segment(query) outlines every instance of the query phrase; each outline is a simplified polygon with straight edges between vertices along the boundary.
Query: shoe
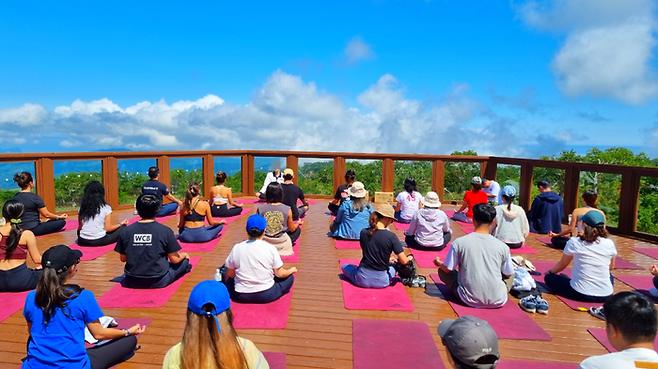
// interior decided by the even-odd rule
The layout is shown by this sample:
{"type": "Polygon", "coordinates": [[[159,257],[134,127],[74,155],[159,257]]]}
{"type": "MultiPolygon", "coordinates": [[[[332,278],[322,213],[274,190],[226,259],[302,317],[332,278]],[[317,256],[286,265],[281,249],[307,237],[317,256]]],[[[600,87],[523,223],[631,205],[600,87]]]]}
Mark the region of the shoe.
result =
{"type": "Polygon", "coordinates": [[[591,315],[597,318],[605,321],[605,316],[603,307],[595,308],[597,307],[590,307],[588,311],[590,315],[591,315]]]}
{"type": "Polygon", "coordinates": [[[548,314],[548,311],[549,307],[548,302],[544,299],[540,297],[536,297],[535,301],[536,305],[536,312],[542,314],[548,314]]]}
{"type": "Polygon", "coordinates": [[[658,298],[658,289],[654,287],[652,287],[649,289],[649,293],[654,297],[658,298]]]}
{"type": "Polygon", "coordinates": [[[522,309],[523,310],[530,313],[535,313],[537,310],[535,298],[535,296],[530,295],[532,296],[527,296],[523,298],[519,301],[519,305],[522,309]]]}

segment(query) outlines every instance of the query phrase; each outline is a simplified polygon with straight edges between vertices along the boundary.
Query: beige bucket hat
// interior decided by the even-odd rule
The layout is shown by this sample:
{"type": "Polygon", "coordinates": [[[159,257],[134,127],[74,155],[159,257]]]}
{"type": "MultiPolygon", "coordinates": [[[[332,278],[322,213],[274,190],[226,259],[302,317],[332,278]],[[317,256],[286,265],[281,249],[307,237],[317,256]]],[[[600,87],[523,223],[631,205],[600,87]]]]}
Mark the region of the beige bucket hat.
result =
{"type": "Polygon", "coordinates": [[[377,207],[376,213],[384,217],[395,219],[395,211],[393,207],[389,204],[382,204],[377,207]]]}
{"type": "Polygon", "coordinates": [[[432,191],[429,191],[424,198],[421,199],[421,202],[424,206],[432,208],[437,208],[442,206],[441,201],[437,193],[432,191]]]}
{"type": "Polygon", "coordinates": [[[352,184],[352,185],[347,191],[348,195],[351,196],[358,198],[364,198],[367,196],[368,192],[365,188],[363,183],[358,181],[357,181],[352,184]]]}

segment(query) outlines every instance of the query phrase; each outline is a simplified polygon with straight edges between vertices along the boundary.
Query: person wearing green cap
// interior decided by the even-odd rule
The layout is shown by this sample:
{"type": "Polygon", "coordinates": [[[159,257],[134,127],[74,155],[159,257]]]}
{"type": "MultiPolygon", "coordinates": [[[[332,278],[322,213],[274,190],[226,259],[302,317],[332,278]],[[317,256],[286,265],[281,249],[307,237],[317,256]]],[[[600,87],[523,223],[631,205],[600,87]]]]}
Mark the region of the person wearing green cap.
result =
{"type": "Polygon", "coordinates": [[[230,308],[231,302],[227,288],[222,282],[207,280],[201,282],[194,287],[188,300],[187,319],[182,341],[171,348],[165,356],[163,363],[163,369],[193,369],[218,368],[268,369],[269,365],[263,355],[256,347],[252,341],[238,336],[233,326],[233,315],[230,308]]]}
{"type": "Polygon", "coordinates": [[[584,302],[605,302],[613,293],[613,276],[609,273],[614,267],[614,262],[617,252],[614,242],[608,238],[609,234],[605,227],[605,216],[599,211],[592,210],[579,216],[578,220],[583,222],[583,234],[578,237],[571,238],[566,244],[561,260],[552,268],[545,273],[545,283],[556,294],[574,300],[584,302]],[[560,273],[573,262],[572,278],[560,273]]]}

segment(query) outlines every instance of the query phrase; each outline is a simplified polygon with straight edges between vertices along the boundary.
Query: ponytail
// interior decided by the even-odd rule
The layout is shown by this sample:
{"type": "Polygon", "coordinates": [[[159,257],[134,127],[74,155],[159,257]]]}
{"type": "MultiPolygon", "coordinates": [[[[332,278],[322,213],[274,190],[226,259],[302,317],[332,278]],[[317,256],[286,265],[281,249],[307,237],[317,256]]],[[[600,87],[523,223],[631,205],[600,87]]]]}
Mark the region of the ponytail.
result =
{"type": "Polygon", "coordinates": [[[377,226],[378,221],[381,219],[380,215],[376,212],[372,212],[369,218],[369,222],[368,233],[369,238],[372,238],[377,231],[378,231],[377,226]]]}
{"type": "Polygon", "coordinates": [[[10,233],[6,241],[6,247],[5,260],[9,260],[19,244],[19,242],[23,232],[19,225],[24,214],[24,205],[16,200],[9,200],[5,202],[2,211],[2,215],[11,226],[10,233]]]}
{"type": "Polygon", "coordinates": [[[61,309],[63,314],[68,317],[66,306],[68,301],[76,297],[83,289],[77,285],[64,285],[67,277],[68,269],[59,274],[52,268],[44,268],[42,273],[37,283],[35,294],[35,305],[42,310],[44,320],[42,324],[47,325],[56,312],[57,308],[61,309]]]}
{"type": "Polygon", "coordinates": [[[512,203],[514,202],[515,198],[515,196],[512,196],[502,195],[503,198],[508,201],[508,205],[507,210],[510,211],[511,211],[512,203]]]}
{"type": "Polygon", "coordinates": [[[192,201],[194,197],[198,196],[200,193],[200,186],[198,183],[194,182],[190,182],[187,187],[184,204],[187,209],[191,209],[191,201],[192,201]]]}

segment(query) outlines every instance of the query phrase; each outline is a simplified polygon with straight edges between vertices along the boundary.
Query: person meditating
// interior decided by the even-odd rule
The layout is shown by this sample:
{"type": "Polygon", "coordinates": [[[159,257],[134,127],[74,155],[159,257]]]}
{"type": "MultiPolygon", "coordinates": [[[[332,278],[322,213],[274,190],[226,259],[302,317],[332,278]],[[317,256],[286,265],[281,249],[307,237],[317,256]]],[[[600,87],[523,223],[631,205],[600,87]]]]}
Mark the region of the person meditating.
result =
{"type": "Polygon", "coordinates": [[[415,213],[423,206],[421,201],[422,195],[418,192],[416,182],[413,177],[407,177],[404,182],[404,190],[397,195],[396,200],[397,204],[395,210],[396,216],[396,220],[401,223],[410,223],[415,213]]]}
{"type": "Polygon", "coordinates": [[[15,200],[7,200],[3,206],[2,211],[2,215],[5,220],[5,224],[0,227],[0,292],[20,292],[32,290],[36,287],[39,278],[42,273],[41,260],[41,255],[38,250],[35,236],[30,230],[22,230],[19,226],[21,218],[24,212],[24,208],[23,204],[15,200]],[[26,260],[28,255],[37,266],[34,270],[27,267],[26,260]]]}
{"type": "Polygon", "coordinates": [[[581,235],[583,231],[582,221],[578,220],[578,217],[592,210],[600,212],[605,217],[605,213],[597,208],[598,193],[594,190],[585,190],[581,196],[584,206],[574,209],[569,226],[561,232],[554,232],[552,231],[548,232],[548,236],[551,237],[551,242],[554,247],[560,249],[564,249],[567,243],[572,236],[574,231],[577,231],[577,236],[581,235]]]}
{"type": "Polygon", "coordinates": [[[223,220],[219,221],[215,220],[211,214],[211,208],[209,203],[200,199],[200,185],[194,181],[188,184],[185,196],[185,200],[181,209],[179,224],[179,235],[178,240],[182,242],[193,243],[204,243],[216,238],[226,222],[223,220]],[[210,225],[205,227],[206,219],[210,225]]]}
{"type": "Polygon", "coordinates": [[[514,267],[511,259],[509,247],[489,234],[489,227],[496,215],[496,211],[492,205],[485,202],[474,205],[472,209],[475,232],[454,240],[444,263],[438,257],[434,260],[434,264],[439,267],[438,272],[441,281],[452,291],[455,298],[460,302],[470,307],[483,308],[500,308],[506,303],[514,278],[514,267]]]}
{"type": "Polygon", "coordinates": [[[405,242],[407,246],[414,249],[432,251],[438,251],[443,250],[451,239],[452,232],[448,216],[440,209],[441,205],[440,199],[437,193],[430,191],[421,200],[423,207],[415,212],[411,220],[409,227],[405,232],[405,242]]]}
{"type": "Polygon", "coordinates": [[[145,331],[145,327],[138,324],[126,329],[104,328],[99,319],[104,316],[92,292],[70,282],[77,272],[82,253],[78,250],[71,250],[67,245],[57,245],[44,252],[42,260],[44,269],[35,290],[28,293],[23,311],[29,334],[26,357],[21,368],[54,368],[59,369],[82,368],[109,368],[122,362],[136,349],[137,336],[145,331]],[[85,350],[85,326],[96,340],[107,342],[85,350]]]}
{"type": "Polygon", "coordinates": [[[85,186],[78,213],[78,238],[77,243],[81,246],[105,246],[117,242],[122,230],[128,224],[128,220],[124,220],[119,223],[113,223],[111,218],[112,208],[105,201],[105,190],[103,184],[95,180],[90,182],[85,186]]]}
{"type": "Polygon", "coordinates": [[[156,214],[161,205],[159,201],[154,195],[144,194],[137,199],[136,207],[141,220],[125,228],[117,242],[114,250],[120,254],[120,260],[125,263],[125,276],[121,282],[124,287],[133,288],[163,288],[169,285],[190,271],[192,266],[189,262],[189,256],[186,252],[180,253],[181,247],[173,232],[170,228],[155,221],[156,214]]]}
{"type": "Polygon", "coordinates": [[[142,185],[142,194],[147,194],[154,195],[158,200],[161,207],[156,214],[156,217],[163,217],[173,213],[178,209],[178,207],[183,205],[182,201],[175,198],[169,191],[166,185],[159,181],[160,175],[160,169],[152,165],[148,171],[149,180],[142,185]],[[172,202],[164,205],[163,201],[163,197],[165,197],[172,202]]]}
{"type": "Polygon", "coordinates": [[[346,264],[341,267],[343,277],[358,287],[382,289],[389,286],[396,273],[394,265],[395,258],[391,255],[396,255],[400,262],[405,265],[410,262],[411,257],[405,254],[401,243],[395,234],[386,229],[395,221],[395,212],[393,207],[387,203],[378,206],[377,210],[369,216],[369,227],[361,230],[360,235],[360,244],[362,251],[362,258],[359,265],[346,264]]]}
{"type": "Polygon", "coordinates": [[[350,188],[355,181],[355,170],[347,170],[345,174],[345,183],[338,186],[333,199],[328,205],[328,209],[332,215],[336,215],[340,206],[343,202],[349,196],[346,191],[346,190],[350,188]]]}
{"type": "Polygon", "coordinates": [[[221,171],[216,174],[216,180],[217,186],[211,187],[211,196],[213,204],[211,208],[211,213],[213,217],[231,217],[239,215],[243,211],[242,204],[233,202],[232,192],[231,188],[225,186],[227,175],[225,172],[221,171]],[[233,206],[230,208],[227,206],[229,205],[233,206]]]}
{"type": "Polygon", "coordinates": [[[369,220],[374,208],[367,199],[368,192],[362,183],[356,180],[347,191],[349,198],[345,199],[341,205],[333,222],[330,227],[332,237],[341,239],[352,240],[359,240],[362,229],[369,227],[369,220]]]}
{"type": "Polygon", "coordinates": [[[293,213],[289,206],[282,203],[284,195],[282,185],[275,182],[269,184],[266,192],[267,204],[260,205],[257,209],[256,213],[263,216],[267,222],[267,227],[265,233],[264,240],[274,245],[282,256],[293,255],[293,245],[301,235],[301,229],[300,225],[302,221],[295,223],[293,220],[293,213]]]}
{"type": "Polygon", "coordinates": [[[42,198],[37,194],[31,192],[34,187],[34,183],[32,175],[28,172],[23,172],[14,174],[14,180],[22,190],[11,199],[22,203],[24,206],[24,214],[21,219],[20,228],[24,230],[30,230],[35,236],[39,236],[54,233],[63,229],[66,224],[67,214],[58,215],[50,212],[46,207],[42,198]],[[40,216],[50,219],[45,222],[40,222],[40,216]]]}
{"type": "Polygon", "coordinates": [[[225,262],[227,278],[225,282],[232,300],[241,303],[267,303],[277,300],[289,292],[292,287],[294,280],[293,274],[297,272],[295,266],[289,269],[283,268],[283,262],[276,248],[271,244],[263,240],[267,226],[267,222],[264,217],[258,214],[253,214],[247,220],[246,228],[249,239],[235,245],[231,251],[225,262]]]}
{"type": "Polygon", "coordinates": [[[309,208],[309,204],[301,188],[293,183],[294,172],[291,168],[286,168],[283,173],[284,181],[282,185],[283,191],[283,204],[288,205],[292,212],[294,222],[304,217],[309,208]],[[297,202],[298,200],[302,202],[302,206],[297,206],[297,202]]]}
{"type": "Polygon", "coordinates": [[[526,238],[529,234],[529,224],[526,215],[525,210],[520,206],[513,204],[516,194],[516,189],[512,186],[505,186],[501,192],[502,203],[496,207],[496,216],[491,227],[491,231],[492,235],[506,244],[511,249],[517,249],[522,247],[526,238]]]}
{"type": "Polygon", "coordinates": [[[551,232],[558,233],[562,232],[562,220],[564,216],[564,207],[562,198],[552,190],[550,181],[543,177],[537,184],[540,194],[536,196],[527,215],[530,227],[530,232],[545,234],[551,232]]]}
{"type": "Polygon", "coordinates": [[[173,346],[166,354],[163,363],[163,369],[233,368],[246,369],[268,369],[269,365],[263,355],[250,340],[238,336],[233,326],[233,315],[230,307],[231,301],[228,290],[223,283],[212,280],[207,280],[201,282],[194,287],[189,297],[187,308],[187,321],[181,342],[173,346]]]}
{"type": "Polygon", "coordinates": [[[268,172],[265,179],[262,187],[259,192],[256,193],[256,197],[262,200],[266,200],[266,191],[269,184],[273,183],[277,183],[281,184],[284,180],[280,169],[276,167],[272,172],[268,172]]]}
{"type": "Polygon", "coordinates": [[[482,186],[482,179],[476,176],[471,179],[471,190],[465,192],[462,205],[459,209],[455,211],[452,218],[453,220],[468,223],[473,223],[473,209],[476,204],[488,202],[487,194],[481,190],[482,186]],[[468,209],[466,213],[462,213],[466,209],[468,209]]]}

